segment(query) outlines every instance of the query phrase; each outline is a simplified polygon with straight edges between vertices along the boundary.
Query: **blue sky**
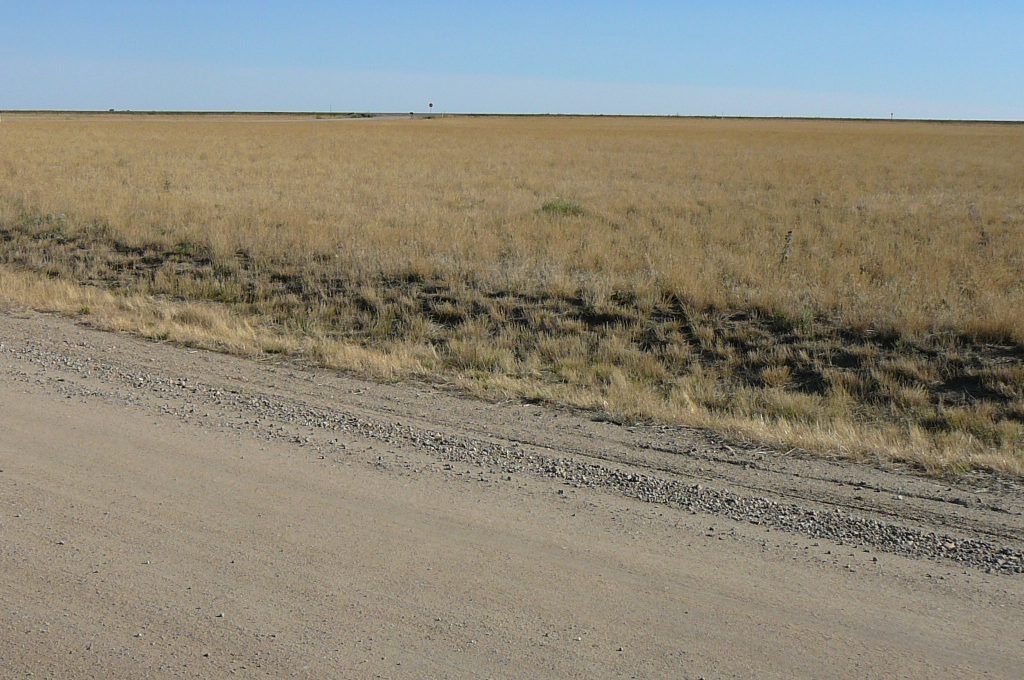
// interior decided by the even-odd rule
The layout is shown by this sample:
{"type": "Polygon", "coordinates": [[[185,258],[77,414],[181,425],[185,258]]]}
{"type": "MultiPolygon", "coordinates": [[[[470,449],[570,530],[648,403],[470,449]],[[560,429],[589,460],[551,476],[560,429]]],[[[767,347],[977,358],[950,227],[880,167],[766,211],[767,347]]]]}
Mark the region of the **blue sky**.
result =
{"type": "Polygon", "coordinates": [[[899,2],[531,2],[497,3],[436,0],[429,2],[161,2],[0,0],[0,108],[402,111],[425,109],[427,100],[446,111],[727,115],[781,115],[1024,119],[1024,2],[899,2]]]}

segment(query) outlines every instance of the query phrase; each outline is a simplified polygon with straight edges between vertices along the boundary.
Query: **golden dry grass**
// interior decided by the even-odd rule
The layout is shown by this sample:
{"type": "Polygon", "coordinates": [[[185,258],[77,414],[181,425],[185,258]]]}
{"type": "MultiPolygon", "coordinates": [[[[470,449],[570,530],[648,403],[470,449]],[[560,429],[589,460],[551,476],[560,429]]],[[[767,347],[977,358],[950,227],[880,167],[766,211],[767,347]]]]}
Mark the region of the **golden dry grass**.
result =
{"type": "MultiPolygon", "coordinates": [[[[189,325],[201,328],[204,341],[239,352],[231,333],[255,333],[254,350],[300,352],[321,363],[392,377],[413,374],[456,382],[472,390],[572,404],[624,419],[657,419],[726,429],[734,435],[840,455],[909,461],[935,472],[977,467],[1024,472],[1024,283],[1024,127],[1001,125],[639,119],[477,119],[349,121],[243,117],[5,117],[0,125],[0,255],[8,277],[50,276],[49,285],[97,284],[140,306],[193,305],[233,320],[212,332],[205,317],[178,317],[177,340],[189,325]]],[[[47,308],[46,296],[24,294],[22,303],[47,308]]]]}

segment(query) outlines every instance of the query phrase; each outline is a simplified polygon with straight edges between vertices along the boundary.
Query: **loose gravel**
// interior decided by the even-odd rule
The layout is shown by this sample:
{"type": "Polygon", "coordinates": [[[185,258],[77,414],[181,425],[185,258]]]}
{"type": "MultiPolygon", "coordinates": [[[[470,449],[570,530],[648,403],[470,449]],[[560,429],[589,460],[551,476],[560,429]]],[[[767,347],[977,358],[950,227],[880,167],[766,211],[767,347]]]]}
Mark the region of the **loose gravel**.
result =
{"type": "Polygon", "coordinates": [[[469,464],[507,475],[529,474],[561,481],[576,488],[601,489],[638,500],[836,542],[914,558],[949,561],[993,573],[1024,574],[1024,552],[976,538],[962,538],[876,520],[839,509],[816,509],[757,496],[748,496],[675,479],[528,450],[524,446],[501,444],[407,425],[335,409],[327,409],[286,401],[273,394],[221,389],[211,385],[89,359],[81,359],[26,341],[17,348],[0,344],[0,352],[41,367],[72,372],[128,391],[111,392],[85,389],[58,378],[59,389],[70,395],[115,397],[135,406],[152,408],[146,397],[165,395],[174,400],[160,406],[160,410],[188,421],[205,416],[210,411],[230,411],[237,417],[218,423],[268,439],[282,438],[322,453],[343,447],[335,442],[295,434],[298,427],[323,432],[355,434],[388,444],[411,446],[438,460],[469,464]],[[133,395],[132,390],[143,390],[143,395],[133,395]]]}

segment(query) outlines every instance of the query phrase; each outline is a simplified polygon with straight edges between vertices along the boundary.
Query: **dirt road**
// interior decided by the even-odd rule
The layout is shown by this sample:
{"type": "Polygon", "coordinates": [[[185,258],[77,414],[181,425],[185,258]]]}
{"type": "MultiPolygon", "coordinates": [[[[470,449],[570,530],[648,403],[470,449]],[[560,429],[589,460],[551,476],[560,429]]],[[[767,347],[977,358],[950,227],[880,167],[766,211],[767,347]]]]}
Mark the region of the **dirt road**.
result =
{"type": "Polygon", "coordinates": [[[428,677],[1019,677],[1024,663],[1024,577],[1015,572],[1024,538],[1024,493],[1012,482],[981,477],[951,483],[727,445],[704,433],[653,427],[622,427],[535,405],[477,403],[425,385],[380,385],[286,364],[259,363],[93,331],[51,316],[0,314],[0,677],[79,677],[428,677]]]}

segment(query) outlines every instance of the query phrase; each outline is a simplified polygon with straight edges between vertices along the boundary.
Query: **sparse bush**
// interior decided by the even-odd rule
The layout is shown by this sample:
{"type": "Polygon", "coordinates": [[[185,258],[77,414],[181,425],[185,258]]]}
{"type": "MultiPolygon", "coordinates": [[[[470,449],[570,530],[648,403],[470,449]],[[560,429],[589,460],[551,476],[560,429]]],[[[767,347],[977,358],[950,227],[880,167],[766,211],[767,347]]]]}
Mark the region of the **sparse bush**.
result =
{"type": "Polygon", "coordinates": [[[562,217],[580,217],[585,215],[585,210],[578,203],[564,199],[559,198],[544,203],[541,209],[544,213],[562,217]]]}

